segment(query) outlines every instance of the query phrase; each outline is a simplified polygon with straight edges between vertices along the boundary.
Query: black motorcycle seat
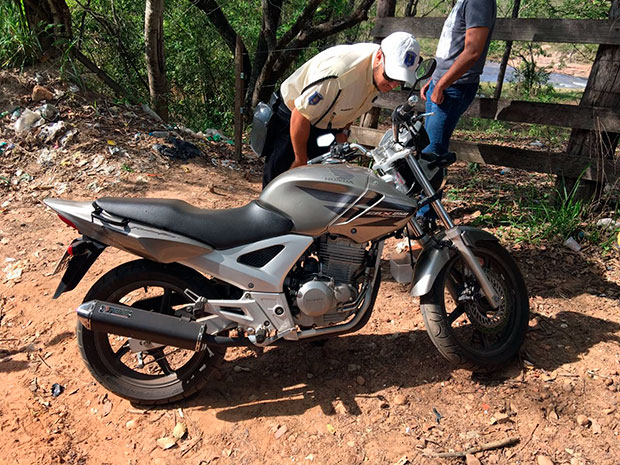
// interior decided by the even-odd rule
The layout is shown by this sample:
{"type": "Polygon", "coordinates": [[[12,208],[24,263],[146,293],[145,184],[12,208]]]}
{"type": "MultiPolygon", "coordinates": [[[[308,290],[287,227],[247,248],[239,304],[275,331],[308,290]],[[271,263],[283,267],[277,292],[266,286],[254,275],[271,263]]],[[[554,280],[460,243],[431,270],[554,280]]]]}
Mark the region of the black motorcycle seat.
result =
{"type": "Polygon", "coordinates": [[[141,199],[104,197],[95,201],[94,205],[113,215],[180,234],[199,241],[218,249],[226,249],[289,233],[293,230],[293,222],[278,212],[267,208],[254,201],[240,208],[216,210],[200,209],[180,200],[166,199],[141,199]]]}

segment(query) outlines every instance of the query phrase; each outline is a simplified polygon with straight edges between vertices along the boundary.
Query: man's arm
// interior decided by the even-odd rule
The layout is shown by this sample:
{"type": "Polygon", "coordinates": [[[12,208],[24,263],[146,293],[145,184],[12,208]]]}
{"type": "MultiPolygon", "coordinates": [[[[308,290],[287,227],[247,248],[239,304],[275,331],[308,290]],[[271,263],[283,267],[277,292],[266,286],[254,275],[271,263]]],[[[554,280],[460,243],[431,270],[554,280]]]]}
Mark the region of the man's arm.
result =
{"type": "Polygon", "coordinates": [[[294,168],[299,166],[303,166],[307,164],[307,147],[310,131],[310,121],[306,118],[295,108],[294,108],[291,115],[290,124],[290,135],[295,155],[295,159],[290,168],[294,168]]]}
{"type": "MultiPolygon", "coordinates": [[[[485,27],[474,27],[466,29],[464,50],[457,58],[448,70],[439,80],[436,84],[433,93],[431,97],[431,101],[437,104],[442,104],[444,97],[444,90],[457,80],[474,65],[483,52],[489,32],[489,28],[485,27]]],[[[425,85],[424,91],[428,88],[425,85]]]]}

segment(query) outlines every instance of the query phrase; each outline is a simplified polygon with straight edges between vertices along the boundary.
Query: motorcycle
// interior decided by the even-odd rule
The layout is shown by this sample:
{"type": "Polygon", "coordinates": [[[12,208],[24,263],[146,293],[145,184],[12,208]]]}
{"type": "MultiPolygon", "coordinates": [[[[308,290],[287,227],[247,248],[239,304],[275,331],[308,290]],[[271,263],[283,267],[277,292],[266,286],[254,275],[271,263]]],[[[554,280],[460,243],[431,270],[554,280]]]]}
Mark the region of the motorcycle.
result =
{"type": "Polygon", "coordinates": [[[420,307],[429,337],[440,353],[451,362],[473,369],[498,367],[514,357],[523,343],[529,320],[528,292],[517,264],[491,233],[473,227],[456,225],[440,201],[441,179],[446,167],[456,159],[453,153],[442,156],[421,153],[429,141],[422,122],[427,115],[414,110],[416,84],[432,74],[435,60],[425,60],[420,66],[409,99],[392,112],[392,127],[373,151],[356,144],[332,144],[329,152],[275,178],[257,199],[240,208],[214,211],[199,209],[183,201],[168,199],[100,198],[91,203],[47,198],[44,202],[67,224],[82,234],[68,247],[55,272],[65,271],[53,298],[74,289],[104,250],[111,246],[141,257],[108,271],[92,286],[77,309],[77,338],[81,355],[94,378],[107,389],[138,404],[170,403],[194,394],[210,382],[221,363],[228,347],[260,347],[316,340],[358,331],[369,321],[382,279],[380,265],[384,241],[389,237],[412,238],[425,246],[412,261],[411,296],[420,297],[420,307]],[[423,205],[430,205],[439,221],[421,221],[415,214],[423,205]],[[371,168],[350,164],[361,157],[370,160],[371,168]]]}

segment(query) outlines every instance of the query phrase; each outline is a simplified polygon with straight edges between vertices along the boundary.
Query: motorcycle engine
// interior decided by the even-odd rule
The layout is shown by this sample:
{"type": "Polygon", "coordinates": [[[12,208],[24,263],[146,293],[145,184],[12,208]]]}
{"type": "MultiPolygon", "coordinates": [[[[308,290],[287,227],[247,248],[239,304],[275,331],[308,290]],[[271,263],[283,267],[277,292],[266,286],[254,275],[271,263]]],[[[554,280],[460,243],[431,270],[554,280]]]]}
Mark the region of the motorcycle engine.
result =
{"type": "Polygon", "coordinates": [[[303,269],[305,275],[300,281],[295,302],[300,311],[296,318],[298,323],[303,326],[322,325],[345,320],[349,313],[340,311],[343,305],[354,301],[358,295],[358,287],[355,283],[355,279],[363,268],[366,255],[366,249],[365,244],[358,244],[346,238],[325,235],[318,240],[318,262],[309,259],[303,269]]]}

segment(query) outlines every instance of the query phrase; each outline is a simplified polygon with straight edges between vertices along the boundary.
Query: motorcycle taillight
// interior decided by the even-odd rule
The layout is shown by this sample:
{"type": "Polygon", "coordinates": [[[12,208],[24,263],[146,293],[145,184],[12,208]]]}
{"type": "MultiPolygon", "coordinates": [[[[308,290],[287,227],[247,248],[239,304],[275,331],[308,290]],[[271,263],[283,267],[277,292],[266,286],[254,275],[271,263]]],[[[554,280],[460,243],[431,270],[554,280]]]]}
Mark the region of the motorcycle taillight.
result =
{"type": "Polygon", "coordinates": [[[74,229],[78,230],[78,229],[75,224],[68,219],[58,214],[58,216],[62,222],[63,222],[70,227],[74,228],[74,229]]]}

